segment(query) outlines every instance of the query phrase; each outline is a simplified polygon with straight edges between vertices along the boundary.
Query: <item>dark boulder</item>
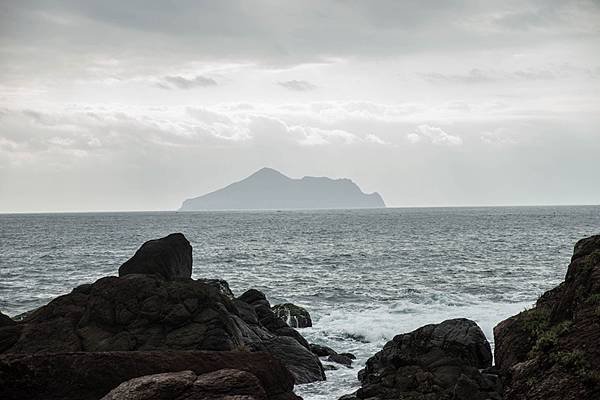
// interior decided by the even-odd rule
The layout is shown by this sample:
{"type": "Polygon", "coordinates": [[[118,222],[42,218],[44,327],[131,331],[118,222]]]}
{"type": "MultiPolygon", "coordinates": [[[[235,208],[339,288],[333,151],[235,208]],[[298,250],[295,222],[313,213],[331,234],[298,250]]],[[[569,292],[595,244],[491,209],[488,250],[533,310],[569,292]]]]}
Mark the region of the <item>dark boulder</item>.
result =
{"type": "Polygon", "coordinates": [[[272,309],[276,316],[284,320],[290,327],[297,328],[303,328],[312,326],[312,321],[310,315],[307,310],[302,307],[295,305],[291,303],[286,303],[273,306],[272,309]]]}
{"type": "Polygon", "coordinates": [[[494,329],[496,364],[502,375],[505,389],[504,396],[506,400],[572,400],[600,398],[600,311],[600,234],[579,241],[575,246],[571,263],[568,267],[564,282],[541,296],[534,307],[499,323],[494,329]]]}
{"type": "MultiPolygon", "coordinates": [[[[0,356],[0,398],[7,400],[33,399],[42,400],[97,400],[124,382],[143,376],[172,372],[189,371],[198,377],[193,380],[200,393],[218,393],[217,387],[229,385],[236,390],[245,388],[260,393],[258,387],[262,388],[267,399],[272,400],[294,400],[299,398],[293,394],[294,378],[284,366],[272,356],[266,353],[173,351],[163,351],[143,352],[132,351],[128,352],[114,352],[42,353],[29,355],[19,354],[5,354],[0,356]],[[245,371],[245,373],[215,372],[225,370],[245,371]]],[[[161,385],[160,393],[166,396],[172,394],[184,381],[192,379],[191,373],[186,373],[170,379],[146,380],[148,391],[161,385]]],[[[205,397],[188,397],[191,398],[214,399],[207,394],[205,397]]],[[[111,397],[115,399],[132,399],[132,397],[111,397]]],[[[156,397],[167,399],[178,397],[156,397]]]]}
{"type": "Polygon", "coordinates": [[[309,346],[310,350],[315,354],[320,357],[324,357],[337,354],[337,352],[327,346],[311,343],[309,346]]]}
{"type": "Polygon", "coordinates": [[[368,360],[364,369],[358,373],[362,386],[356,393],[356,398],[376,400],[381,399],[433,400],[442,399],[471,400],[500,399],[499,388],[494,381],[479,371],[491,366],[492,356],[489,344],[480,328],[472,321],[465,319],[453,319],[437,324],[426,325],[412,332],[399,335],[385,345],[383,349],[368,360]]]}
{"type": "Polygon", "coordinates": [[[136,252],[133,257],[124,263],[119,269],[119,276],[134,274],[156,274],[168,280],[179,278],[187,279],[191,278],[192,268],[192,248],[189,242],[182,233],[174,233],[165,237],[148,241],[143,244],[136,252]]]}
{"type": "Polygon", "coordinates": [[[242,398],[246,400],[266,400],[267,396],[258,379],[249,372],[232,369],[225,369],[201,375],[197,375],[191,371],[185,371],[152,375],[135,378],[121,384],[100,400],[153,400],[157,399],[166,400],[229,400],[233,398],[242,398]]]}
{"type": "Polygon", "coordinates": [[[333,362],[344,365],[344,366],[351,367],[352,361],[353,360],[348,357],[340,354],[333,354],[328,357],[327,361],[333,362]]]}

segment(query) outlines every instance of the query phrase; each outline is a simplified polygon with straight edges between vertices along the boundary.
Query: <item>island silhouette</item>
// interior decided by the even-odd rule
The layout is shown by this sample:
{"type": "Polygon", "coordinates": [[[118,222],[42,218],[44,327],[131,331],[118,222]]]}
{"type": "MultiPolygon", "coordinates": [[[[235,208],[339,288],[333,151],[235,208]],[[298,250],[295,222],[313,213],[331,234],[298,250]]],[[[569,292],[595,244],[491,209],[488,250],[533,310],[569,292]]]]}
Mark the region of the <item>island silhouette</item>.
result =
{"type": "Polygon", "coordinates": [[[264,167],[246,178],[220,189],[201,196],[185,200],[178,211],[223,210],[254,210],[277,209],[334,209],[357,208],[384,208],[385,204],[382,198],[377,192],[366,194],[350,179],[333,179],[326,177],[312,177],[308,176],[298,179],[291,178],[274,169],[264,167]]]}

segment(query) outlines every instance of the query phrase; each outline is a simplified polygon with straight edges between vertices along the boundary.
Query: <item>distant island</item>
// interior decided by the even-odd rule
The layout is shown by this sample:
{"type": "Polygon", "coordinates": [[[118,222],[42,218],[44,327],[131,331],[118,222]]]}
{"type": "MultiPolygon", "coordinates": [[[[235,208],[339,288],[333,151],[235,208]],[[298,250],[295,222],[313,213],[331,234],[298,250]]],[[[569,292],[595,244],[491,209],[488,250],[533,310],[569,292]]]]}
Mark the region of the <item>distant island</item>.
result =
{"type": "Polygon", "coordinates": [[[185,200],[179,211],[220,210],[303,209],[332,209],[355,208],[384,208],[385,204],[381,196],[377,193],[365,194],[351,179],[333,179],[326,177],[310,177],[306,176],[300,179],[290,178],[271,168],[263,168],[246,178],[205,195],[185,200]]]}

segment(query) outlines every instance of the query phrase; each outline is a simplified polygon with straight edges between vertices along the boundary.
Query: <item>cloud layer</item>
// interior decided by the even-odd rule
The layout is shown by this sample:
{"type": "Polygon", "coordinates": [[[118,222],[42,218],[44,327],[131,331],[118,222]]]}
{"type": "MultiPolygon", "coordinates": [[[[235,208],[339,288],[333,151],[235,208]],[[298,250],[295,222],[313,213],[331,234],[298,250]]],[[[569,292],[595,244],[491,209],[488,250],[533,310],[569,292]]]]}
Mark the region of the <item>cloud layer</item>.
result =
{"type": "Polygon", "coordinates": [[[314,175],[354,178],[366,191],[380,191],[391,206],[428,205],[598,203],[600,189],[593,185],[596,158],[600,150],[599,118],[600,100],[600,4],[595,1],[525,1],[485,2],[466,0],[441,3],[417,2],[308,1],[303,3],[260,1],[179,2],[141,1],[26,0],[0,3],[0,212],[46,210],[176,209],[181,199],[215,189],[267,165],[293,176],[314,175]]]}

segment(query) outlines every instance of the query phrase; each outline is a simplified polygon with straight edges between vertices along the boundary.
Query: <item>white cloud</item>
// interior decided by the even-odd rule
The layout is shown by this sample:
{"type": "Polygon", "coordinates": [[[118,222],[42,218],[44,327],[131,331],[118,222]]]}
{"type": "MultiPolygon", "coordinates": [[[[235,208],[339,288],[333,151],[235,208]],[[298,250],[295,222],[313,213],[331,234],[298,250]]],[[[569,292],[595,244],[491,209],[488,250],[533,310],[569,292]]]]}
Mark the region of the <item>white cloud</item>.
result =
{"type": "Polygon", "coordinates": [[[421,140],[421,138],[426,138],[432,143],[436,145],[457,146],[462,145],[463,141],[461,137],[449,134],[442,129],[438,127],[431,126],[426,124],[422,124],[417,127],[417,132],[409,134],[407,137],[410,142],[415,143],[421,140]]]}

